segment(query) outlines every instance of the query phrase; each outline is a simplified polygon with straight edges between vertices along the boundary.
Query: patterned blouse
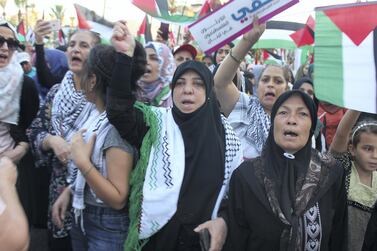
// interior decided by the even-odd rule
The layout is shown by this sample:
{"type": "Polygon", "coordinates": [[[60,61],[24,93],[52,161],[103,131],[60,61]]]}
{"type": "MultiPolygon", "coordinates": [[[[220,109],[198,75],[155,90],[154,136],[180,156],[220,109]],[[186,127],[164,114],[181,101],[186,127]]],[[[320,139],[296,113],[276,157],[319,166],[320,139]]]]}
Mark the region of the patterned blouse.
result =
{"type": "Polygon", "coordinates": [[[57,158],[52,151],[44,151],[42,148],[43,141],[48,134],[54,135],[56,134],[51,123],[51,109],[55,95],[59,89],[60,83],[51,88],[46,97],[45,102],[39,111],[30,128],[29,137],[32,150],[36,159],[36,168],[48,168],[51,170],[51,174],[49,190],[49,197],[48,218],[47,227],[52,233],[54,238],[62,238],[68,236],[72,221],[72,215],[68,209],[64,220],[64,227],[60,229],[52,222],[51,210],[54,203],[67,185],[66,179],[67,169],[57,158]]]}

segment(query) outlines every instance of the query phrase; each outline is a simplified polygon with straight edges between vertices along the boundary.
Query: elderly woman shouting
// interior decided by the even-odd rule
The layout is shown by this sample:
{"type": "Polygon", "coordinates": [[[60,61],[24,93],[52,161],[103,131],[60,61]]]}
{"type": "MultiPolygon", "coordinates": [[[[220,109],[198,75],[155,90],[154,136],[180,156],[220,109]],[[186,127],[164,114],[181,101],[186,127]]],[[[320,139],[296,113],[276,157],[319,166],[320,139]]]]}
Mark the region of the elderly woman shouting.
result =
{"type": "Polygon", "coordinates": [[[228,241],[226,245],[226,250],[281,250],[345,250],[346,216],[346,201],[343,170],[339,163],[329,155],[324,155],[311,148],[311,138],[316,126],[317,117],[314,103],[308,95],[300,91],[292,91],[282,94],[276,101],[271,111],[271,128],[261,156],[253,160],[244,162],[233,174],[230,184],[228,213],[226,219],[228,227],[228,241]]]}

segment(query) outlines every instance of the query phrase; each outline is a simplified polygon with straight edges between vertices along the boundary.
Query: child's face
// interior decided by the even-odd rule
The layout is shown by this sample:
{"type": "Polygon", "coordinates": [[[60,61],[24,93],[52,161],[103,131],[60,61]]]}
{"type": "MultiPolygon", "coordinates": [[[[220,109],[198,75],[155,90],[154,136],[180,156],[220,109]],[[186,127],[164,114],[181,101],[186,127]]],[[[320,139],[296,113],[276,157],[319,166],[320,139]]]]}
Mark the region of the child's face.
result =
{"type": "Polygon", "coordinates": [[[370,133],[364,132],[360,134],[360,140],[356,147],[351,147],[351,153],[353,156],[355,160],[357,167],[362,169],[362,171],[367,172],[377,171],[377,135],[372,133],[370,133]]]}

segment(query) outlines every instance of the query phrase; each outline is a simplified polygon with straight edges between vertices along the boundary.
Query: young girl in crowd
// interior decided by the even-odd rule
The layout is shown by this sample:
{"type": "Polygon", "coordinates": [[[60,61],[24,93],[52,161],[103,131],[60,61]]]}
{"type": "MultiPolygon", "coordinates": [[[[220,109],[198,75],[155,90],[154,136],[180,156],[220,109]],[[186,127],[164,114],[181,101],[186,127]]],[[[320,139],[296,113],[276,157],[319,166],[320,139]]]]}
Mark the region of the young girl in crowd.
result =
{"type": "Polygon", "coordinates": [[[121,135],[140,149],[140,159],[131,177],[130,214],[130,229],[124,250],[138,250],[149,251],[162,250],[166,251],[181,250],[200,251],[199,235],[193,231],[199,224],[216,217],[221,200],[225,195],[230,174],[240,161],[241,154],[239,142],[225,118],[221,115],[213,88],[213,76],[205,65],[199,62],[187,61],[181,64],[175,72],[172,83],[173,108],[159,108],[136,103],[131,91],[132,87],[128,78],[130,73],[124,70],[126,65],[132,65],[133,39],[124,21],[115,24],[112,42],[118,53],[113,77],[108,94],[107,112],[111,123],[116,127],[121,135]]]}
{"type": "MultiPolygon", "coordinates": [[[[125,208],[129,189],[129,177],[133,164],[133,147],[123,140],[115,128],[109,123],[105,109],[106,101],[106,90],[112,75],[116,52],[112,46],[98,45],[91,50],[82,78],[81,86],[88,101],[95,104],[96,109],[92,110],[81,130],[74,135],[71,140],[71,153],[73,162],[68,165],[74,165],[75,179],[72,185],[63,192],[57,200],[52,210],[53,219],[60,224],[64,216],[64,212],[70,200],[72,189],[73,197],[72,206],[74,210],[75,222],[71,230],[72,248],[76,251],[92,250],[101,251],[121,251],[128,231],[128,214],[125,208]]],[[[144,53],[141,44],[138,48],[144,53]]],[[[140,53],[139,49],[134,53],[140,53]]]]}
{"type": "Polygon", "coordinates": [[[339,125],[331,145],[330,150],[337,159],[341,161],[346,173],[346,181],[348,217],[348,251],[360,251],[362,247],[366,228],[374,206],[377,200],[377,121],[361,121],[354,125],[358,119],[360,112],[348,110],[342,119],[339,125]]]}
{"type": "Polygon", "coordinates": [[[91,48],[100,42],[100,37],[95,33],[85,30],[80,30],[73,33],[68,44],[67,54],[69,69],[61,83],[53,86],[47,94],[45,102],[31,126],[29,137],[36,160],[37,167],[51,169],[51,175],[49,193],[48,226],[49,242],[49,246],[51,250],[71,250],[71,242],[69,238],[69,231],[71,227],[71,214],[67,212],[62,225],[58,226],[52,221],[51,214],[51,209],[56,200],[68,184],[75,180],[72,176],[72,169],[67,167],[68,159],[70,155],[70,147],[68,143],[74,132],[78,131],[90,112],[93,108],[93,104],[88,104],[82,92],[81,81],[81,76],[84,74],[83,67],[88,57],[91,48]]]}

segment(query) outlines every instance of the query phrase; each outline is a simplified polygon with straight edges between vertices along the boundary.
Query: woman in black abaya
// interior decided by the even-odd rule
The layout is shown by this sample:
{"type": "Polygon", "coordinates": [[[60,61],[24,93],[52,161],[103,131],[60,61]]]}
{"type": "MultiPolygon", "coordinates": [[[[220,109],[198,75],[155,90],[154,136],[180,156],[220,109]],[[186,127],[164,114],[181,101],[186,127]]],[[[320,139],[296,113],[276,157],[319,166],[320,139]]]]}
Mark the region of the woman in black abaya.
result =
{"type": "Polygon", "coordinates": [[[251,161],[246,161],[233,173],[230,184],[228,211],[226,219],[228,227],[228,239],[226,245],[226,250],[256,250],[260,251],[311,250],[345,250],[346,216],[346,202],[343,173],[341,166],[331,157],[319,153],[311,147],[311,137],[315,129],[317,120],[315,105],[308,95],[300,91],[290,91],[281,95],[274,105],[271,114],[271,128],[261,156],[251,161]]]}

